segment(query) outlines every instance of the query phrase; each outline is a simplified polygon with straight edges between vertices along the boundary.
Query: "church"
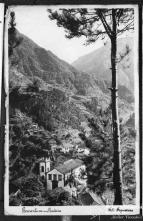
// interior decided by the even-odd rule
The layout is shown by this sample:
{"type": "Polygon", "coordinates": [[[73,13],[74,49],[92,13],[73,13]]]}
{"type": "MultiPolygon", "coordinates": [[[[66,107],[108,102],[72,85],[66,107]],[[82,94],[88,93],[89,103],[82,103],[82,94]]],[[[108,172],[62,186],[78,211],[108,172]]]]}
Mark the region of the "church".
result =
{"type": "Polygon", "coordinates": [[[40,161],[40,176],[44,179],[46,180],[47,188],[47,189],[51,190],[56,188],[59,187],[64,187],[66,184],[66,182],[72,173],[73,176],[78,178],[81,172],[81,170],[85,170],[85,166],[82,160],[78,159],[72,159],[68,160],[56,167],[51,170],[50,166],[50,162],[51,162],[49,158],[42,158],[40,161]]]}

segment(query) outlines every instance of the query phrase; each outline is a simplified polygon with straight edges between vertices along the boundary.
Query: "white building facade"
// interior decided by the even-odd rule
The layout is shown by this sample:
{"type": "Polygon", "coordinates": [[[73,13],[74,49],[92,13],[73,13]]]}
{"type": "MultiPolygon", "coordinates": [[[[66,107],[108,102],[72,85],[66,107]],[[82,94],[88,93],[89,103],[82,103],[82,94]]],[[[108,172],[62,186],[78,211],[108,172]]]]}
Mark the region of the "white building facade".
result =
{"type": "Polygon", "coordinates": [[[56,169],[54,169],[52,170],[46,174],[46,177],[47,189],[51,190],[57,187],[64,187],[64,174],[63,174],[56,169]]]}
{"type": "Polygon", "coordinates": [[[72,174],[75,178],[76,177],[80,176],[81,170],[85,170],[85,166],[81,160],[77,159],[72,159],[65,162],[65,163],[61,165],[46,173],[46,177],[47,189],[51,189],[50,190],[54,189],[58,187],[64,187],[67,183],[68,179],[72,174]]]}

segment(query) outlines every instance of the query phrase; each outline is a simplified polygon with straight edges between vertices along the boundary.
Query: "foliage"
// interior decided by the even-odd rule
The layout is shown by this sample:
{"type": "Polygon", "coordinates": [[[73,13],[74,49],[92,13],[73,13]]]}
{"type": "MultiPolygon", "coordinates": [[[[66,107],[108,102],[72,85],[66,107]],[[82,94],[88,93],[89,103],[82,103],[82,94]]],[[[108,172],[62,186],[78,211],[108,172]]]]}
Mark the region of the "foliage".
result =
{"type": "Polygon", "coordinates": [[[9,203],[10,206],[19,206],[21,203],[21,199],[18,198],[18,197],[11,194],[10,196],[9,203]]]}
{"type": "Polygon", "coordinates": [[[9,36],[8,43],[9,49],[8,47],[9,51],[9,55],[10,57],[13,53],[13,49],[17,47],[22,41],[23,39],[22,37],[18,37],[16,31],[16,27],[15,29],[16,25],[15,18],[15,13],[16,12],[12,11],[10,13],[10,19],[9,23],[8,36],[9,36]]]}
{"type": "MultiPolygon", "coordinates": [[[[90,140],[92,144],[90,147],[91,152],[89,156],[85,159],[87,174],[88,180],[88,184],[90,188],[100,194],[103,193],[106,188],[108,182],[112,180],[112,169],[113,149],[112,143],[111,122],[111,111],[109,107],[107,110],[101,113],[101,109],[98,115],[93,119],[89,119],[89,125],[92,129],[92,135],[94,139],[90,140]],[[100,140],[100,143],[95,143],[96,138],[100,140]]],[[[86,140],[85,145],[87,142],[86,140]]]]}
{"type": "Polygon", "coordinates": [[[49,139],[48,134],[43,130],[39,131],[39,127],[35,125],[30,117],[28,117],[19,111],[17,109],[14,116],[10,118],[10,144],[9,148],[11,152],[10,161],[10,192],[15,189],[13,186],[13,181],[23,176],[26,176],[33,172],[37,174],[38,173],[37,166],[38,159],[44,156],[50,156],[51,152],[51,148],[48,141],[49,139]]]}
{"type": "Polygon", "coordinates": [[[22,202],[22,205],[25,206],[34,206],[39,205],[40,202],[39,201],[36,197],[26,197],[28,198],[24,198],[22,202]]]}
{"type": "Polygon", "coordinates": [[[40,181],[36,176],[30,176],[26,177],[22,177],[15,181],[15,185],[17,185],[18,191],[16,193],[12,193],[10,196],[10,203],[11,207],[13,205],[17,206],[16,205],[30,206],[39,205],[39,203],[43,200],[42,197],[42,193],[44,189],[43,185],[40,181]]]}
{"type": "Polygon", "coordinates": [[[87,148],[91,149],[92,148],[92,144],[91,140],[87,139],[87,138],[84,133],[79,133],[79,137],[83,140],[87,148]]]}
{"type": "MultiPolygon", "coordinates": [[[[65,9],[55,10],[48,9],[50,19],[52,20],[56,20],[57,24],[57,26],[61,27],[65,27],[64,28],[66,32],[65,36],[70,39],[74,37],[79,37],[84,36],[86,39],[86,44],[89,44],[95,42],[98,38],[102,38],[103,40],[106,36],[110,37],[113,35],[113,31],[111,27],[112,23],[112,9],[92,9],[80,8],[77,8],[73,9],[65,9]]],[[[118,35],[124,32],[124,31],[131,30],[134,28],[134,20],[133,22],[134,13],[132,9],[117,9],[119,8],[115,9],[114,10],[116,14],[117,28],[117,33],[118,35]]]]}
{"type": "Polygon", "coordinates": [[[10,103],[11,107],[15,108],[19,108],[21,111],[26,113],[34,119],[32,120],[36,122],[40,125],[45,127],[45,129],[53,130],[52,120],[50,116],[50,110],[48,110],[48,105],[46,102],[48,96],[47,92],[43,91],[40,91],[39,93],[39,87],[36,82],[32,85],[28,85],[27,89],[26,89],[28,92],[21,91],[21,88],[17,86],[11,89],[10,94],[10,103]]]}
{"type": "Polygon", "coordinates": [[[63,192],[59,195],[57,203],[61,205],[72,205],[72,198],[69,192],[65,191],[66,192],[63,192]]]}
{"type": "Polygon", "coordinates": [[[55,207],[55,205],[58,206],[66,206],[75,205],[79,205],[79,204],[78,200],[72,197],[69,192],[64,190],[65,189],[60,188],[56,188],[56,189],[49,191],[48,191],[45,200],[46,198],[45,203],[46,201],[45,205],[47,206],[51,205],[50,206],[54,205],[55,207]]]}
{"type": "Polygon", "coordinates": [[[20,185],[19,183],[21,191],[26,197],[32,197],[39,196],[39,195],[43,189],[43,185],[39,180],[38,178],[33,176],[33,177],[22,178],[20,181],[20,185]]]}
{"type": "MultiPolygon", "coordinates": [[[[84,134],[80,134],[80,136],[84,141],[88,140],[93,144],[89,147],[91,151],[89,156],[85,158],[86,169],[89,188],[95,191],[102,196],[109,200],[108,198],[109,192],[113,194],[113,174],[112,176],[113,170],[113,147],[112,143],[111,120],[111,111],[110,107],[104,111],[100,110],[97,116],[93,119],[89,119],[89,125],[92,129],[92,135],[88,139],[84,134]],[[96,140],[100,140],[101,141],[96,143],[96,140]]],[[[135,180],[135,139],[134,135],[135,131],[132,126],[132,132],[130,129],[127,125],[128,125],[128,120],[126,124],[120,120],[121,143],[122,155],[122,163],[123,185],[123,199],[125,204],[131,202],[135,197],[135,185],[136,187],[135,180]]],[[[113,203],[113,196],[112,198],[112,205],[113,203]]]]}
{"type": "Polygon", "coordinates": [[[29,92],[39,92],[40,88],[40,83],[39,79],[35,77],[35,78],[32,79],[32,83],[27,86],[26,91],[29,92]]]}

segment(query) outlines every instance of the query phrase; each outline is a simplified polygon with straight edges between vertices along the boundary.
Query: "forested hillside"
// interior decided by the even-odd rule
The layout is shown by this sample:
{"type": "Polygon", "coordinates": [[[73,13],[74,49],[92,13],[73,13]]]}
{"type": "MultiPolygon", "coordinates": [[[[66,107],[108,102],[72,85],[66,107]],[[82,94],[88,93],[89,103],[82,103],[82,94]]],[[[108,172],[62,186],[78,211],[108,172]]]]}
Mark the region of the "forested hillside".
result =
{"type": "MultiPolygon", "coordinates": [[[[9,58],[9,95],[10,113],[9,117],[10,129],[10,144],[9,148],[10,154],[10,205],[45,205],[50,196],[45,193],[44,182],[40,179],[38,165],[39,159],[44,156],[50,156],[54,165],[70,158],[76,157],[74,150],[67,154],[58,152],[53,149],[53,143],[58,148],[67,144],[71,144],[74,148],[78,145],[83,145],[90,149],[90,156],[83,159],[87,166],[87,173],[89,187],[97,191],[99,195],[106,194],[106,190],[112,190],[112,185],[107,185],[109,179],[112,184],[112,154],[113,150],[111,140],[112,136],[111,132],[110,93],[108,89],[109,83],[106,78],[97,79],[87,72],[78,71],[72,66],[59,58],[51,52],[41,48],[28,38],[17,31],[17,37],[22,39],[20,44],[14,48],[13,53],[9,58]],[[98,190],[99,186],[94,181],[98,180],[103,188],[98,190]],[[20,189],[20,193],[18,196],[13,194],[20,189]],[[107,183],[101,179],[106,176],[107,183]],[[105,174],[108,168],[110,174],[105,174]],[[100,167],[101,173],[96,173],[99,169],[100,167]],[[91,180],[93,185],[90,185],[91,180]]],[[[122,130],[122,139],[121,139],[123,158],[123,174],[124,190],[127,194],[124,194],[124,200],[126,204],[133,203],[135,196],[135,169],[134,165],[135,143],[134,119],[133,94],[123,85],[119,85],[119,100],[120,126],[122,130]],[[130,174],[127,172],[130,167],[130,174]]],[[[72,204],[76,202],[69,202],[72,204]]]]}

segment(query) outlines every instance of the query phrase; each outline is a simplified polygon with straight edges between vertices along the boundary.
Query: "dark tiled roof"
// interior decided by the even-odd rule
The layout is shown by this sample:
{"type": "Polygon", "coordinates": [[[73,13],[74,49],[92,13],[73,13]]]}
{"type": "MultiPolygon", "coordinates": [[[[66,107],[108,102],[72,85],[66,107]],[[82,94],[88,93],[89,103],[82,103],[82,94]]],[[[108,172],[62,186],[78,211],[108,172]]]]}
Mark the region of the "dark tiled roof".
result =
{"type": "Polygon", "coordinates": [[[80,193],[79,195],[79,199],[83,205],[104,205],[104,203],[100,197],[95,193],[90,194],[90,192],[83,192],[85,193],[80,193]]]}
{"type": "Polygon", "coordinates": [[[82,205],[92,205],[94,201],[92,197],[91,197],[89,193],[82,193],[84,194],[80,194],[79,196],[80,202],[81,200],[82,205]]]}
{"type": "Polygon", "coordinates": [[[63,174],[65,174],[81,166],[82,164],[83,166],[83,161],[79,159],[71,159],[69,160],[65,162],[63,162],[65,163],[54,168],[56,169],[63,174]]]}
{"type": "Polygon", "coordinates": [[[94,200],[93,205],[104,205],[104,203],[100,196],[98,194],[91,192],[89,192],[90,195],[93,199],[94,200]]]}

